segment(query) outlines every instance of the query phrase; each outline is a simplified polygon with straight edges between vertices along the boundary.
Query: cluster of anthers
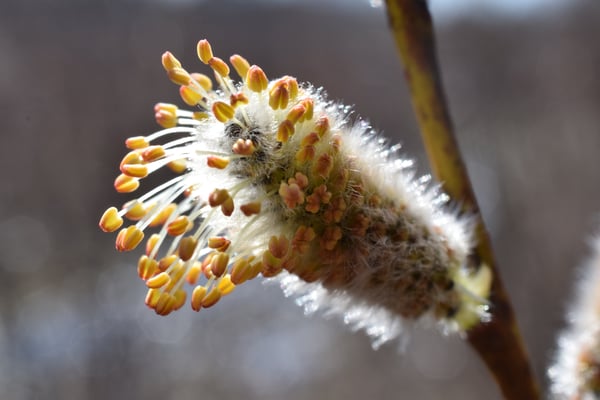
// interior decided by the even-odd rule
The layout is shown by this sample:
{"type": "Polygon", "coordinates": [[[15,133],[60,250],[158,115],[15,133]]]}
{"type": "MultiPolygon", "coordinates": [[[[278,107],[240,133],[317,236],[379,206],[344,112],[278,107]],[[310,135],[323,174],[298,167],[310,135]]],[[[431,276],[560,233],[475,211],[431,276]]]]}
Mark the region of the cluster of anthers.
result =
{"type": "Polygon", "coordinates": [[[444,210],[446,198],[428,185],[427,178],[415,180],[410,170],[411,162],[397,157],[397,147],[389,148],[364,121],[350,122],[350,108],[328,101],[322,91],[288,76],[270,81],[262,69],[236,54],[229,60],[242,81],[232,81],[228,65],[213,54],[210,44],[202,39],[197,46],[198,59],[212,68],[219,89],[215,90],[209,76],[187,72],[170,52],[163,53],[162,62],[169,78],[180,87],[181,99],[195,110],[186,112],[171,104],[156,104],[155,119],[164,129],[148,136],[132,137],[125,141],[130,152],[123,158],[114,186],[118,192],[129,193],[137,190],[141,179],[166,165],[178,175],[118,208],[110,207],[100,219],[100,227],[109,233],[122,227],[124,218],[134,222],[117,233],[116,246],[119,251],[130,251],[142,242],[146,229],[159,228],[146,242],[146,252],[138,261],[138,273],[149,288],[145,304],[163,316],[181,307],[190,295],[193,310],[211,307],[239,285],[260,275],[279,278],[286,292],[305,294],[299,301],[312,309],[325,308],[343,313],[347,320],[371,331],[372,335],[385,341],[397,334],[389,329],[399,320],[415,320],[428,315],[450,327],[465,329],[483,317],[489,286],[489,271],[484,267],[473,270],[466,262],[471,245],[469,223],[444,210]],[[195,288],[188,292],[184,286],[185,281],[195,288]]]}

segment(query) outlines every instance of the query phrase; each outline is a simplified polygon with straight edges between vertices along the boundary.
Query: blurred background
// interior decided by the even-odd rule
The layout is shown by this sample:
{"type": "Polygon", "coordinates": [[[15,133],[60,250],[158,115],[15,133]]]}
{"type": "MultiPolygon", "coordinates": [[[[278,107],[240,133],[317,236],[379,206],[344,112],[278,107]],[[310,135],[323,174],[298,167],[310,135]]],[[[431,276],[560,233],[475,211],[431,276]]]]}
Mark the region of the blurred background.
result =
{"type": "MultiPolygon", "coordinates": [[[[391,343],[375,353],[363,333],[352,333],[340,322],[308,317],[275,287],[252,281],[212,309],[198,314],[186,308],[164,319],[144,307],[144,286],[135,273],[138,254],[116,254],[113,235],[102,234],[96,226],[103,209],[126,201],[111,188],[127,137],[155,131],[152,108],[157,101],[180,102],[176,87],[166,79],[159,57],[168,48],[192,70],[204,68],[194,56],[197,39],[209,38],[217,55],[225,58],[237,52],[263,67],[269,77],[289,74],[326,88],[330,96],[351,105],[395,142],[402,142],[406,155],[417,160],[420,173],[427,173],[427,165],[383,8],[368,0],[206,1],[4,0],[0,13],[0,116],[3,144],[0,148],[0,352],[0,391],[2,399],[350,399],[501,399],[492,380],[469,348],[458,340],[427,331],[414,335],[404,355],[391,343]]],[[[595,0],[481,1],[431,0],[443,77],[459,140],[492,235],[502,274],[512,298],[536,372],[543,381],[578,265],[587,255],[586,239],[600,228],[600,3],[595,0]]]]}

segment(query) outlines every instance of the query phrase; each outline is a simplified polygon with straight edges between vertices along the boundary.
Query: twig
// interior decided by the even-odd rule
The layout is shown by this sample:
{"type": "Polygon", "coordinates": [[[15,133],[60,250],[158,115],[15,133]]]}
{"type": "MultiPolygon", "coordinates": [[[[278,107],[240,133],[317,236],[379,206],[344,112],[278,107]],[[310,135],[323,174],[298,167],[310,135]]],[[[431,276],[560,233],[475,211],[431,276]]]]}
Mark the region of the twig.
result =
{"type": "Polygon", "coordinates": [[[442,87],[440,75],[437,66],[433,29],[430,15],[425,0],[386,0],[389,20],[404,67],[405,77],[409,85],[413,104],[433,173],[442,184],[445,191],[464,211],[477,216],[476,240],[477,246],[473,253],[474,265],[486,264],[492,269],[494,277],[490,297],[492,322],[478,324],[468,332],[468,340],[487,365],[497,382],[505,398],[511,400],[534,400],[540,398],[538,385],[532,371],[518,328],[510,301],[500,278],[493,255],[490,239],[479,213],[479,208],[463,161],[454,134],[442,87]]]}

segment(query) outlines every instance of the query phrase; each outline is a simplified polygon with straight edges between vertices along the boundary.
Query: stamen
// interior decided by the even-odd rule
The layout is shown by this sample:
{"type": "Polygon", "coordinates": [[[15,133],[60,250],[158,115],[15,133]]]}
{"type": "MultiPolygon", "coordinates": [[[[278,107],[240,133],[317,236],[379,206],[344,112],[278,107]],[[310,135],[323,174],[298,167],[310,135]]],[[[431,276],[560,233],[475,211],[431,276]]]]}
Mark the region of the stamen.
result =
{"type": "Polygon", "coordinates": [[[248,71],[250,67],[250,65],[246,59],[241,56],[237,54],[235,54],[230,57],[230,62],[234,68],[236,72],[242,79],[246,79],[248,71]]]}
{"type": "Polygon", "coordinates": [[[201,102],[202,98],[203,98],[202,94],[199,93],[195,91],[188,86],[180,86],[179,92],[181,97],[184,102],[190,106],[194,106],[201,102]]]}
{"type": "Polygon", "coordinates": [[[169,274],[166,272],[162,272],[147,280],[146,283],[147,287],[151,288],[152,289],[157,289],[162,287],[169,283],[170,279],[169,274]]]}
{"type": "Polygon", "coordinates": [[[117,209],[114,207],[109,207],[103,214],[100,220],[99,225],[101,229],[105,232],[113,232],[120,228],[123,223],[123,219],[119,215],[117,209]]]}
{"type": "Polygon", "coordinates": [[[166,73],[171,81],[176,84],[185,86],[189,85],[191,81],[191,77],[187,71],[185,69],[176,67],[170,70],[166,73]]]}
{"type": "Polygon", "coordinates": [[[207,75],[200,73],[191,73],[190,75],[194,81],[195,80],[206,92],[211,92],[213,87],[212,80],[207,75]]]}
{"type": "Polygon", "coordinates": [[[128,149],[135,150],[144,148],[148,146],[149,144],[145,137],[143,136],[135,136],[137,137],[132,137],[128,138],[125,142],[125,144],[128,149]]]}
{"type": "Polygon", "coordinates": [[[116,178],[114,182],[114,186],[117,192],[122,193],[130,193],[136,190],[139,186],[139,182],[137,178],[132,177],[122,174],[116,178]]]}
{"type": "Polygon", "coordinates": [[[204,64],[208,64],[211,58],[212,59],[213,58],[213,54],[211,46],[209,42],[205,39],[198,41],[197,48],[197,53],[198,57],[204,64]]]}
{"type": "Polygon", "coordinates": [[[217,57],[212,57],[209,61],[208,63],[211,68],[218,74],[222,77],[226,77],[230,74],[230,70],[227,64],[221,59],[217,57]]]}
{"type": "Polygon", "coordinates": [[[116,249],[119,251],[131,251],[142,241],[144,236],[143,232],[134,225],[132,225],[127,228],[122,229],[117,236],[116,243],[116,249]]]}
{"type": "Polygon", "coordinates": [[[234,117],[235,112],[234,108],[227,104],[223,102],[217,102],[213,103],[212,111],[216,119],[221,122],[224,123],[230,120],[234,117]]]}
{"type": "Polygon", "coordinates": [[[207,159],[207,165],[212,168],[221,169],[225,169],[228,165],[230,161],[227,158],[215,156],[208,156],[207,159]]]}
{"type": "Polygon", "coordinates": [[[250,90],[259,93],[267,89],[268,85],[268,80],[263,70],[258,66],[254,65],[249,68],[246,77],[246,84],[250,90]]]}
{"type": "Polygon", "coordinates": [[[179,68],[181,67],[181,63],[175,58],[171,52],[167,51],[162,55],[161,61],[163,66],[166,71],[168,71],[175,68],[179,68]]]}

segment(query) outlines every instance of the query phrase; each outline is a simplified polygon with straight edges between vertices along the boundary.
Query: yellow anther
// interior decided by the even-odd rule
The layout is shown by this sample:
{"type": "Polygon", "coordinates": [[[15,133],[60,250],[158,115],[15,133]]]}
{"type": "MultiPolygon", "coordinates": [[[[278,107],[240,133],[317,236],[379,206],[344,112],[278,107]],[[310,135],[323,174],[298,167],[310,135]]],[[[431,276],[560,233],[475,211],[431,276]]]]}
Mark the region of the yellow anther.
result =
{"type": "Polygon", "coordinates": [[[154,276],[146,281],[146,286],[147,286],[151,289],[157,289],[162,287],[166,285],[171,279],[167,273],[166,272],[162,272],[159,274],[154,276]]]}
{"type": "Polygon", "coordinates": [[[290,96],[288,91],[287,84],[284,82],[278,81],[269,92],[269,104],[271,108],[275,110],[280,109],[285,109],[288,104],[290,96]]]}
{"type": "Polygon", "coordinates": [[[172,268],[169,274],[170,280],[164,288],[165,291],[171,292],[174,288],[181,280],[185,276],[186,268],[182,262],[178,261],[172,268]]]}
{"type": "Polygon", "coordinates": [[[122,174],[116,178],[114,182],[114,186],[117,192],[122,193],[129,193],[135,191],[139,187],[139,183],[138,179],[122,174]]]}
{"type": "Polygon", "coordinates": [[[218,74],[222,77],[225,77],[229,75],[230,71],[230,69],[226,63],[221,59],[217,57],[214,57],[210,59],[208,63],[211,68],[218,74]]]}
{"type": "Polygon", "coordinates": [[[148,174],[148,168],[146,165],[138,164],[125,164],[121,166],[121,171],[126,175],[135,178],[143,178],[147,176],[148,174]]]}
{"type": "Polygon", "coordinates": [[[227,167],[230,161],[228,158],[221,157],[217,156],[208,156],[207,159],[207,165],[212,168],[221,169],[223,169],[227,167]]]}
{"type": "Polygon", "coordinates": [[[267,89],[268,85],[268,80],[265,73],[259,66],[253,65],[248,70],[246,76],[246,84],[250,90],[258,93],[263,91],[267,89]]]}
{"type": "Polygon", "coordinates": [[[216,119],[221,122],[224,123],[230,120],[234,117],[235,113],[235,109],[228,104],[218,101],[212,105],[212,111],[216,119]]]}
{"type": "Polygon", "coordinates": [[[191,224],[187,216],[178,216],[172,221],[167,225],[166,229],[168,234],[172,236],[179,236],[183,234],[187,231],[191,224]]]}
{"type": "Polygon", "coordinates": [[[201,286],[196,286],[193,291],[192,294],[191,302],[191,306],[194,311],[200,311],[202,305],[202,301],[206,295],[207,290],[205,287],[201,286]]]}
{"type": "Polygon", "coordinates": [[[134,225],[122,229],[117,236],[116,243],[116,249],[119,251],[129,251],[134,249],[143,239],[144,235],[142,231],[134,225]]]}
{"type": "Polygon", "coordinates": [[[138,262],[138,274],[141,279],[146,280],[150,279],[155,273],[158,269],[158,262],[154,259],[150,258],[146,255],[142,255],[138,262]]]}
{"type": "Polygon", "coordinates": [[[204,64],[208,64],[209,60],[213,58],[213,54],[212,49],[210,44],[207,40],[203,39],[204,40],[200,40],[197,44],[197,53],[198,57],[204,64]]]}
{"type": "Polygon", "coordinates": [[[283,268],[282,265],[282,260],[275,257],[273,255],[268,249],[263,253],[262,262],[263,266],[262,271],[262,275],[267,278],[275,276],[281,272],[283,268]]]}
{"type": "Polygon", "coordinates": [[[271,236],[268,246],[270,251],[275,258],[283,259],[287,255],[289,247],[289,241],[284,235],[278,236],[280,237],[275,236],[271,236]]]}
{"type": "Polygon", "coordinates": [[[314,106],[314,102],[311,98],[307,98],[303,100],[302,99],[301,104],[305,107],[305,111],[302,116],[300,121],[307,121],[312,119],[313,118],[314,106]]]}
{"type": "Polygon", "coordinates": [[[188,270],[186,274],[186,281],[191,285],[195,285],[202,271],[201,265],[202,264],[198,262],[194,262],[193,264],[188,270]]]}
{"type": "Polygon", "coordinates": [[[146,255],[150,256],[153,252],[160,238],[160,234],[152,234],[146,243],[146,255]]]}
{"type": "Polygon", "coordinates": [[[292,248],[301,254],[306,252],[308,250],[310,243],[316,236],[314,231],[312,227],[307,227],[302,225],[297,229],[292,242],[292,248]]]}
{"type": "Polygon", "coordinates": [[[295,99],[298,95],[299,89],[298,84],[296,78],[294,78],[289,76],[285,76],[280,80],[285,80],[285,81],[287,85],[290,97],[290,101],[291,100],[295,99]]]}
{"type": "Polygon", "coordinates": [[[320,139],[320,137],[317,132],[311,132],[303,138],[301,142],[301,146],[307,146],[316,144],[320,139]]]}
{"type": "Polygon", "coordinates": [[[160,271],[165,271],[171,266],[178,261],[178,256],[174,254],[173,254],[166,256],[159,260],[158,267],[160,271]]]}
{"type": "Polygon", "coordinates": [[[300,150],[296,153],[295,158],[297,162],[302,163],[306,163],[307,161],[311,161],[315,158],[316,151],[315,147],[311,145],[307,145],[300,148],[300,150]]]}
{"type": "Polygon", "coordinates": [[[235,288],[235,284],[233,283],[229,274],[225,274],[219,281],[218,280],[217,287],[221,293],[222,297],[223,296],[230,294],[235,288]]]}
{"type": "Polygon", "coordinates": [[[248,71],[250,67],[250,65],[246,59],[241,56],[237,54],[235,54],[230,57],[230,62],[234,68],[236,72],[240,77],[240,78],[245,79],[247,76],[248,71]]]}
{"type": "Polygon", "coordinates": [[[165,111],[174,115],[176,114],[178,109],[177,105],[169,103],[156,103],[154,107],[154,112],[165,111]]]}
{"type": "Polygon", "coordinates": [[[199,112],[193,112],[193,119],[200,121],[201,121],[205,120],[209,118],[209,114],[207,112],[203,112],[197,111],[199,112]]]}
{"type": "Polygon", "coordinates": [[[210,253],[202,260],[201,267],[203,273],[207,279],[210,279],[214,277],[214,275],[211,270],[211,263],[213,258],[219,253],[215,251],[210,253]]]}
{"type": "Polygon", "coordinates": [[[114,207],[109,207],[103,214],[99,222],[99,227],[105,232],[113,232],[120,228],[123,223],[123,219],[119,215],[117,209],[114,207]]]}
{"type": "Polygon", "coordinates": [[[217,277],[222,276],[226,269],[229,262],[229,255],[225,253],[219,253],[213,256],[211,261],[210,268],[213,274],[217,277]]]}
{"type": "Polygon", "coordinates": [[[176,310],[180,309],[185,303],[187,297],[187,293],[182,289],[178,289],[174,294],[175,302],[172,309],[176,310]]]}
{"type": "Polygon", "coordinates": [[[297,104],[290,110],[286,118],[288,120],[295,124],[300,121],[307,111],[305,106],[302,104],[297,104]]]}
{"type": "Polygon", "coordinates": [[[155,307],[155,311],[158,315],[165,316],[169,314],[173,311],[176,300],[175,297],[165,292],[163,292],[160,297],[155,307]]]}
{"type": "Polygon", "coordinates": [[[255,261],[255,262],[251,264],[249,270],[247,278],[247,280],[251,280],[258,276],[262,271],[263,270],[263,266],[262,261],[255,261]]]}
{"type": "Polygon", "coordinates": [[[196,249],[197,244],[197,240],[190,236],[188,236],[181,239],[178,250],[178,254],[182,261],[187,261],[191,259],[196,249]]]}
{"type": "Polygon", "coordinates": [[[280,123],[276,136],[276,140],[283,143],[287,142],[292,135],[294,134],[295,130],[294,124],[290,121],[287,119],[280,123]]]}
{"type": "Polygon", "coordinates": [[[323,116],[316,121],[315,126],[315,132],[322,138],[329,130],[329,120],[327,117],[323,116]]]}
{"type": "Polygon", "coordinates": [[[166,110],[160,110],[155,112],[155,119],[158,125],[159,125],[164,128],[171,128],[176,126],[177,124],[177,115],[166,110]]]}
{"type": "Polygon", "coordinates": [[[149,307],[151,308],[155,308],[160,298],[161,294],[160,290],[156,289],[149,289],[146,296],[145,300],[145,304],[149,307]]]}
{"type": "Polygon", "coordinates": [[[251,271],[250,264],[246,259],[237,259],[233,264],[231,271],[231,281],[237,285],[241,284],[247,280],[251,271]]]}
{"type": "Polygon", "coordinates": [[[215,207],[223,204],[226,200],[230,198],[229,192],[227,190],[223,189],[215,189],[214,191],[210,193],[208,198],[209,204],[211,207],[215,207]]]}
{"type": "Polygon", "coordinates": [[[184,102],[190,106],[194,106],[198,104],[202,99],[203,97],[201,94],[190,88],[190,86],[180,86],[179,92],[181,97],[184,102]]]}
{"type": "Polygon", "coordinates": [[[333,167],[333,158],[329,154],[325,153],[318,158],[313,167],[313,172],[318,175],[322,177],[323,179],[327,179],[333,167]]]}
{"type": "Polygon", "coordinates": [[[304,194],[297,184],[295,183],[289,185],[285,182],[281,182],[279,190],[279,194],[288,208],[293,209],[298,205],[304,203],[304,194]]]}
{"type": "Polygon", "coordinates": [[[126,138],[125,144],[128,149],[135,150],[144,148],[148,146],[149,144],[145,136],[137,136],[135,137],[131,137],[127,139],[126,138]]]}
{"type": "Polygon", "coordinates": [[[222,295],[221,291],[217,287],[213,287],[213,289],[202,299],[201,304],[203,308],[208,308],[216,304],[220,299],[222,295]]]}
{"type": "Polygon", "coordinates": [[[187,162],[184,158],[180,160],[175,160],[168,163],[167,165],[173,172],[181,174],[187,170],[187,162]]]}
{"type": "Polygon", "coordinates": [[[231,241],[224,237],[212,237],[208,238],[208,247],[216,250],[222,252],[226,251],[229,246],[231,242],[231,241]]]}
{"type": "Polygon", "coordinates": [[[245,216],[249,216],[257,214],[259,214],[261,210],[261,202],[253,202],[245,204],[244,204],[240,206],[240,209],[245,216]]]}
{"type": "Polygon", "coordinates": [[[191,77],[188,72],[184,69],[182,68],[176,67],[170,70],[166,73],[171,81],[176,84],[185,86],[189,85],[191,81],[191,77]]]}
{"type": "Polygon", "coordinates": [[[342,237],[342,232],[340,227],[336,226],[328,226],[323,233],[320,242],[321,247],[327,250],[331,251],[336,247],[337,243],[342,237]]]}
{"type": "Polygon", "coordinates": [[[165,70],[168,71],[174,68],[179,68],[181,67],[181,63],[175,58],[171,52],[167,51],[162,55],[162,64],[165,70]]]}
{"type": "Polygon", "coordinates": [[[190,75],[205,91],[209,92],[212,90],[213,84],[211,79],[207,75],[199,73],[191,73],[190,75]]]}
{"type": "Polygon", "coordinates": [[[150,162],[158,160],[164,157],[165,155],[165,151],[163,147],[159,145],[154,145],[156,146],[150,146],[143,151],[141,155],[141,156],[145,162],[150,162]]]}
{"type": "Polygon", "coordinates": [[[139,150],[135,150],[126,154],[124,158],[122,160],[120,164],[121,171],[123,172],[122,169],[123,165],[130,164],[140,164],[144,161],[141,155],[139,150]]]}
{"type": "Polygon", "coordinates": [[[232,149],[233,153],[240,155],[244,155],[248,156],[253,154],[254,153],[256,149],[251,139],[245,139],[245,140],[240,138],[233,144],[232,149]]]}
{"type": "Polygon", "coordinates": [[[230,102],[231,106],[235,108],[240,105],[243,104],[247,104],[249,103],[249,99],[247,97],[244,93],[235,93],[237,94],[232,94],[230,97],[230,102]]]}
{"type": "Polygon", "coordinates": [[[163,225],[171,214],[176,210],[177,206],[176,204],[172,203],[168,205],[155,216],[150,223],[149,226],[153,227],[163,225]]]}

